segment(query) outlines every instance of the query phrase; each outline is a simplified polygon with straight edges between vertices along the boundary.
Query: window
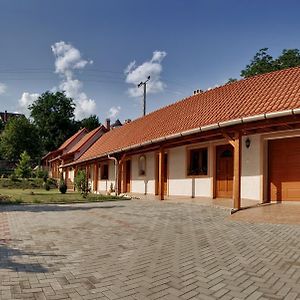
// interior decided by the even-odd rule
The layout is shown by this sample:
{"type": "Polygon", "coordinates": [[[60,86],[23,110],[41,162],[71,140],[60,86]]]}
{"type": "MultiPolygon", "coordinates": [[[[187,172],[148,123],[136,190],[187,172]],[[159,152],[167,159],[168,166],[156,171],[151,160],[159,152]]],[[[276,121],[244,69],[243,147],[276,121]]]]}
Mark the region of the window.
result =
{"type": "Polygon", "coordinates": [[[139,176],[143,176],[146,175],[146,158],[143,154],[143,156],[140,156],[139,159],[139,176]]]}
{"type": "Polygon", "coordinates": [[[102,165],[101,166],[101,180],[108,180],[108,164],[104,164],[102,165]]]}
{"type": "Polygon", "coordinates": [[[189,176],[198,175],[207,175],[208,165],[208,149],[206,148],[202,148],[198,149],[190,149],[188,153],[188,174],[189,176]]]}

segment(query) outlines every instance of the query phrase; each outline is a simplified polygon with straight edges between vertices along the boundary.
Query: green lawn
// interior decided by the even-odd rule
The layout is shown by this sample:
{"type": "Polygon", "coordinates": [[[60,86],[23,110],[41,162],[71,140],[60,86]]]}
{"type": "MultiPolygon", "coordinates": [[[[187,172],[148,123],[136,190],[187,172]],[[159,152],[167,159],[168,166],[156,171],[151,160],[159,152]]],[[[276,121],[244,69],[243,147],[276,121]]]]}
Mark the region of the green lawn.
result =
{"type": "Polygon", "coordinates": [[[130,200],[127,198],[118,197],[114,196],[102,195],[89,194],[87,198],[83,198],[79,193],[75,192],[68,192],[65,194],[61,194],[58,190],[54,189],[47,191],[43,189],[10,189],[0,188],[0,203],[8,204],[29,203],[60,203],[64,204],[73,203],[98,202],[108,201],[125,200],[130,200]],[[7,196],[7,198],[2,196],[7,196]]]}

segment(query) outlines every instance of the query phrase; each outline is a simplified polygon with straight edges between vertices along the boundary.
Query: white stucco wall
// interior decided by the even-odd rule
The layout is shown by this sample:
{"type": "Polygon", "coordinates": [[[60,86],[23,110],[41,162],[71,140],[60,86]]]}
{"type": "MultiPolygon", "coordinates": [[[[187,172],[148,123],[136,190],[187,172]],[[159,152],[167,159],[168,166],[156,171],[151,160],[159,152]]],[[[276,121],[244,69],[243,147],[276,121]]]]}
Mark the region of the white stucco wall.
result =
{"type": "MultiPolygon", "coordinates": [[[[173,195],[184,196],[193,197],[191,196],[200,197],[212,197],[212,188],[211,183],[212,181],[210,175],[203,177],[198,177],[191,178],[186,176],[187,167],[186,158],[186,146],[172,148],[168,152],[168,195],[172,196],[173,195]]],[[[212,159],[211,158],[211,149],[209,146],[208,155],[208,160],[212,159]]],[[[210,165],[208,162],[209,166],[208,174],[211,174],[210,165]]]]}
{"type": "Polygon", "coordinates": [[[258,135],[252,135],[248,136],[251,141],[250,147],[246,149],[245,142],[247,136],[242,138],[242,154],[241,177],[241,195],[242,199],[257,200],[262,200],[262,166],[261,168],[262,160],[261,162],[262,157],[261,152],[262,150],[261,135],[257,134],[258,135]]]}
{"type": "Polygon", "coordinates": [[[136,155],[132,157],[131,162],[131,192],[135,193],[148,194],[155,194],[155,154],[154,152],[151,152],[144,154],[146,158],[146,171],[144,176],[140,176],[139,173],[139,159],[140,155],[136,155]]]}
{"type": "Polygon", "coordinates": [[[113,161],[109,161],[108,164],[109,164],[108,179],[109,180],[101,180],[100,174],[100,170],[98,169],[99,174],[98,175],[99,180],[98,181],[98,192],[101,193],[105,193],[109,191],[110,189],[111,184],[113,184],[113,188],[115,185],[115,174],[114,163],[113,161]]]}
{"type": "Polygon", "coordinates": [[[73,183],[74,181],[74,168],[73,170],[69,170],[69,178],[73,183]]]}

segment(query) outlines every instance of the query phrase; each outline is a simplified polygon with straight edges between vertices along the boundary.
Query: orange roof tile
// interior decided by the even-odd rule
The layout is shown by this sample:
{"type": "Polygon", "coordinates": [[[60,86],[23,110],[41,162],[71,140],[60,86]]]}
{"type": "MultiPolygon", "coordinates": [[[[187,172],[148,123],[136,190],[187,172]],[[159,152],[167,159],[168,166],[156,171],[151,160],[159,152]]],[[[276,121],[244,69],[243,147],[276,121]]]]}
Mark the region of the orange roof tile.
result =
{"type": "Polygon", "coordinates": [[[281,111],[291,109],[300,108],[300,67],[283,70],[269,73],[252,77],[235,82],[204,92],[192,96],[148,114],[145,117],[139,118],[119,128],[112,130],[105,134],[91,147],[82,155],[78,162],[100,157],[109,152],[117,151],[127,147],[135,145],[155,139],[188,130],[216,123],[265,113],[281,111]]]}
{"type": "Polygon", "coordinates": [[[68,139],[57,149],[59,150],[63,150],[75,140],[81,133],[85,131],[86,132],[88,131],[84,128],[83,128],[78,131],[68,139]]]}
{"type": "Polygon", "coordinates": [[[92,138],[101,130],[106,131],[106,128],[102,125],[87,133],[87,134],[77,143],[64,155],[67,155],[73,153],[79,150],[83,146],[92,138]]]}

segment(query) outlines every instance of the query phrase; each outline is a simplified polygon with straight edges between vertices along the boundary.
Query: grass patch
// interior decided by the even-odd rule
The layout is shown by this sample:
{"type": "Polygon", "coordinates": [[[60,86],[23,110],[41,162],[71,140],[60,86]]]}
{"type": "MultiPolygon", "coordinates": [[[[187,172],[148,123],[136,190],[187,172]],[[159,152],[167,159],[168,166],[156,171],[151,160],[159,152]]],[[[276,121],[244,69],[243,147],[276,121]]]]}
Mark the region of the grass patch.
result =
{"type": "Polygon", "coordinates": [[[36,189],[32,190],[28,189],[13,189],[9,188],[3,189],[2,187],[0,198],[0,204],[18,204],[22,203],[33,204],[51,204],[49,203],[58,204],[83,203],[94,202],[114,201],[125,200],[129,200],[128,198],[122,197],[105,195],[91,194],[88,195],[87,198],[83,198],[79,193],[75,192],[69,192],[65,194],[61,194],[58,190],[54,190],[46,191],[43,189],[36,189]]]}

